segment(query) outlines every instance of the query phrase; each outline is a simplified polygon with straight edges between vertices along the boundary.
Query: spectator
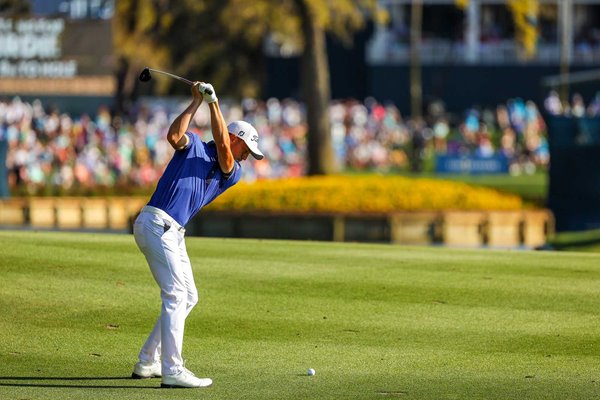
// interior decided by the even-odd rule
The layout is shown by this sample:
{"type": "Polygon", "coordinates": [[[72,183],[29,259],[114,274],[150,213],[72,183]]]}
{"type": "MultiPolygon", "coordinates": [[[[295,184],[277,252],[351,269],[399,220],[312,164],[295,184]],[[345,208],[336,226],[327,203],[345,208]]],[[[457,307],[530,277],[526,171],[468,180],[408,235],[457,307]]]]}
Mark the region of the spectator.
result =
{"type": "Polygon", "coordinates": [[[578,118],[584,117],[586,112],[586,109],[583,98],[580,93],[575,93],[572,98],[571,111],[572,116],[578,118]]]}
{"type": "Polygon", "coordinates": [[[589,116],[591,117],[595,117],[600,116],[600,92],[597,92],[595,96],[592,100],[588,106],[588,110],[587,111],[589,116]]]}
{"type": "Polygon", "coordinates": [[[475,151],[475,155],[482,157],[490,157],[494,155],[495,151],[491,140],[490,133],[486,124],[481,124],[476,136],[477,147],[475,151]]]}
{"type": "MultiPolygon", "coordinates": [[[[76,117],[51,109],[45,109],[39,100],[28,104],[15,97],[10,101],[0,101],[0,137],[4,137],[8,145],[7,163],[10,186],[22,193],[85,193],[93,191],[114,190],[130,193],[138,188],[149,190],[163,170],[170,156],[170,148],[160,134],[167,128],[168,121],[181,110],[181,104],[161,102],[137,104],[131,118],[112,117],[107,108],[101,107],[94,116],[83,115],[76,117]]],[[[421,172],[431,163],[425,163],[433,154],[460,153],[488,156],[498,153],[506,155],[517,173],[548,166],[547,142],[545,138],[546,126],[535,103],[513,98],[491,110],[468,109],[463,119],[453,121],[441,102],[433,102],[424,119],[417,122],[404,118],[394,104],[384,104],[371,97],[362,102],[352,99],[332,101],[330,111],[332,141],[336,158],[341,169],[386,171],[408,169],[421,172]]],[[[261,143],[270,158],[248,164],[243,179],[250,180],[304,175],[306,170],[306,125],[304,105],[291,99],[271,99],[265,101],[245,100],[240,103],[223,102],[222,107],[226,119],[244,119],[253,123],[261,136],[261,143]]],[[[210,137],[209,121],[198,112],[190,128],[204,139],[210,137]]],[[[551,93],[544,103],[545,107],[557,112],[562,109],[555,93],[551,93]]],[[[600,94],[589,105],[587,113],[600,113],[600,94]]]]}
{"type": "Polygon", "coordinates": [[[549,94],[545,99],[544,104],[546,111],[551,115],[562,115],[564,111],[563,108],[562,103],[559,96],[557,92],[553,90],[549,94]]]}

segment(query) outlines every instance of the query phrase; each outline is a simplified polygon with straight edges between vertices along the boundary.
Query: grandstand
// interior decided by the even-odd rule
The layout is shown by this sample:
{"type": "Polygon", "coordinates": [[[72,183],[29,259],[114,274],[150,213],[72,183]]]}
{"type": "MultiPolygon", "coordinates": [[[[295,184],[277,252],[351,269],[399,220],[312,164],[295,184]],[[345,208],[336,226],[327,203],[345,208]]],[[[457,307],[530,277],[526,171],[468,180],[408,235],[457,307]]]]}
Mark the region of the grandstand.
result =
{"type": "MultiPolygon", "coordinates": [[[[588,82],[600,61],[600,0],[528,0],[520,3],[536,6],[536,52],[524,53],[524,44],[516,39],[519,28],[504,0],[422,0],[423,21],[417,53],[421,67],[424,121],[411,118],[408,90],[411,66],[410,36],[412,0],[380,0],[391,17],[387,24],[371,26],[356,35],[352,49],[328,38],[333,102],[330,112],[334,149],[339,167],[356,171],[490,173],[532,174],[549,168],[549,144],[544,114],[595,118],[600,112],[598,85],[577,85],[578,81],[588,82]],[[568,83],[573,90],[565,99],[564,90],[568,83]]],[[[0,19],[0,43],[10,44],[0,50],[0,152],[6,153],[10,189],[17,194],[89,193],[109,187],[126,189],[150,187],[165,164],[165,143],[159,134],[166,121],[181,109],[179,100],[138,102],[129,116],[118,117],[111,114],[116,86],[111,27],[114,10],[113,1],[31,1],[31,17],[0,19]],[[43,34],[48,46],[33,46],[28,53],[14,43],[25,44],[43,34]],[[58,146],[49,142],[62,138],[58,146]]],[[[305,174],[306,126],[303,104],[298,100],[298,54],[266,42],[265,49],[267,76],[262,99],[227,102],[228,113],[254,121],[265,138],[271,157],[270,163],[256,163],[246,171],[246,180],[305,174]]],[[[198,120],[194,128],[205,133],[209,121],[198,120]]]]}
{"type": "MultiPolygon", "coordinates": [[[[600,0],[528,0],[520,3],[538,3],[536,52],[525,57],[515,36],[516,27],[506,0],[423,0],[423,26],[418,51],[422,72],[423,98],[425,105],[435,100],[442,100],[450,111],[459,113],[472,106],[493,107],[515,97],[534,100],[540,107],[547,93],[540,83],[544,77],[564,73],[566,64],[570,72],[587,71],[597,68],[600,58],[600,0]],[[467,4],[463,10],[458,4],[467,4]]],[[[116,67],[111,48],[112,42],[111,20],[114,14],[114,1],[64,0],[31,1],[31,18],[54,18],[65,21],[60,42],[54,57],[45,61],[56,63],[76,62],[74,77],[53,76],[65,69],[55,68],[42,69],[50,80],[21,75],[37,73],[35,68],[1,68],[34,61],[0,55],[0,91],[4,96],[19,95],[29,100],[36,98],[48,99],[67,112],[95,112],[98,106],[113,101],[112,95],[117,85],[113,73],[116,67]]],[[[410,0],[380,0],[380,4],[387,9],[391,18],[388,24],[371,26],[356,35],[351,49],[329,37],[328,46],[331,70],[331,86],[333,99],[373,97],[383,102],[392,101],[404,115],[409,112],[408,90],[410,67],[410,0]]],[[[287,47],[265,43],[267,76],[263,91],[263,100],[270,98],[298,98],[298,54],[287,47]]],[[[584,87],[579,91],[589,101],[596,93],[584,87]]],[[[0,30],[0,41],[8,31],[6,27],[0,30]]],[[[10,18],[3,18],[5,26],[10,18]]]]}

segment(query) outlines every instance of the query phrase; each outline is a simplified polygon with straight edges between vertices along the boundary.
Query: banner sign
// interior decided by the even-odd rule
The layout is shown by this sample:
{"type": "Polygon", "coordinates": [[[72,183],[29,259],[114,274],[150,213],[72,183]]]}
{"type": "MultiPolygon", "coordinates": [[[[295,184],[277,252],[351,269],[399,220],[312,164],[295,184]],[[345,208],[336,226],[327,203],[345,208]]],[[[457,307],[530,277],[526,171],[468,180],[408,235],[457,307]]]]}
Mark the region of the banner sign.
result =
{"type": "Polygon", "coordinates": [[[17,20],[1,18],[0,23],[0,77],[5,78],[25,77],[30,78],[55,78],[74,77],[77,72],[77,62],[73,60],[62,60],[61,37],[65,29],[65,21],[61,19],[23,19],[17,20]]]}
{"type": "Polygon", "coordinates": [[[86,20],[85,22],[60,18],[6,18],[0,18],[0,80],[38,79],[42,80],[55,79],[70,79],[83,76],[105,76],[112,75],[114,71],[114,61],[112,37],[112,26],[110,20],[86,20]]]}
{"type": "Polygon", "coordinates": [[[436,173],[469,174],[505,174],[509,172],[509,163],[507,157],[500,154],[489,157],[483,157],[471,155],[462,156],[460,155],[444,154],[436,156],[436,173]]]}

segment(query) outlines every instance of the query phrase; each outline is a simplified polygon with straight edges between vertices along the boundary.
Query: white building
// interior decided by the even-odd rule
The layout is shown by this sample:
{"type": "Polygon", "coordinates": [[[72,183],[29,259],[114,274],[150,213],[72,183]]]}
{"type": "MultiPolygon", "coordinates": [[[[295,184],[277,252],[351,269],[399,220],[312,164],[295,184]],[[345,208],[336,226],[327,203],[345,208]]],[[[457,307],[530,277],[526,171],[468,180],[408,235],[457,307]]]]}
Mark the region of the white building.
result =
{"type": "Polygon", "coordinates": [[[388,10],[391,20],[387,26],[378,26],[367,50],[367,62],[371,65],[409,64],[410,51],[411,8],[414,3],[423,5],[422,30],[419,51],[421,63],[425,65],[456,64],[495,65],[520,64],[555,65],[561,62],[561,58],[569,64],[584,66],[600,65],[600,0],[538,0],[539,10],[537,24],[539,33],[535,55],[530,58],[522,57],[518,43],[515,39],[515,27],[512,14],[505,0],[469,0],[466,9],[462,10],[457,6],[456,0],[380,0],[380,4],[388,10]]]}

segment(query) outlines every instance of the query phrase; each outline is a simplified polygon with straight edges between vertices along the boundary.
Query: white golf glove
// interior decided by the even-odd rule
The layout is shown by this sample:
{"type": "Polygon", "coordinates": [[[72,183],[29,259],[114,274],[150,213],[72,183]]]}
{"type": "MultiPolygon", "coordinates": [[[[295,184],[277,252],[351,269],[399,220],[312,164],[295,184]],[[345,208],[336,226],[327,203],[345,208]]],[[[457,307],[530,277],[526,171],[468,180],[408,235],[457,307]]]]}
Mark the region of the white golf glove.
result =
{"type": "Polygon", "coordinates": [[[217,97],[215,91],[213,87],[210,83],[200,83],[199,86],[200,93],[202,93],[204,100],[208,103],[212,103],[217,101],[217,97]]]}

